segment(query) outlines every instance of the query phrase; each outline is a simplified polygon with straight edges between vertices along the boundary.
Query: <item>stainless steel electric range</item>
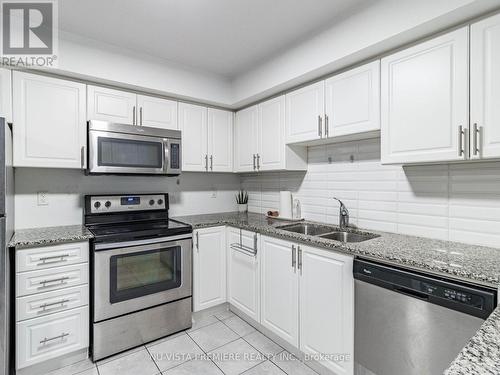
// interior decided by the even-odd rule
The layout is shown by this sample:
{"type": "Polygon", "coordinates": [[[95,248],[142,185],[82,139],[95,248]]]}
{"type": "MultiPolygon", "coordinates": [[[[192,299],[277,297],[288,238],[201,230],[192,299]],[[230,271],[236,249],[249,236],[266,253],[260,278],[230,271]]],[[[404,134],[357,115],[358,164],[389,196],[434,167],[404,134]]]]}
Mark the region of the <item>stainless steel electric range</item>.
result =
{"type": "Polygon", "coordinates": [[[191,327],[192,271],[192,227],[169,219],[168,212],[169,207],[168,194],[132,194],[130,195],[102,195],[85,197],[85,224],[95,236],[91,248],[91,293],[92,309],[91,348],[94,361],[191,327]]]}

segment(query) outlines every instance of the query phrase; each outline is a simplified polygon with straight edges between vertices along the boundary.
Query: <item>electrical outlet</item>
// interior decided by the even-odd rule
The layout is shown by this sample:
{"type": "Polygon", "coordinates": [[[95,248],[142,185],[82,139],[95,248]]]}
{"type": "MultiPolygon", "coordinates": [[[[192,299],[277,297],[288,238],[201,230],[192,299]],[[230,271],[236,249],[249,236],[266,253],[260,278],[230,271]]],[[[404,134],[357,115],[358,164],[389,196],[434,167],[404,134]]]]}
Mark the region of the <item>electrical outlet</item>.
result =
{"type": "Polygon", "coordinates": [[[47,205],[49,204],[48,199],[48,193],[46,192],[38,192],[37,195],[38,202],[38,206],[42,206],[47,205]]]}
{"type": "Polygon", "coordinates": [[[217,192],[216,188],[212,188],[211,197],[212,198],[217,198],[217,192]]]}

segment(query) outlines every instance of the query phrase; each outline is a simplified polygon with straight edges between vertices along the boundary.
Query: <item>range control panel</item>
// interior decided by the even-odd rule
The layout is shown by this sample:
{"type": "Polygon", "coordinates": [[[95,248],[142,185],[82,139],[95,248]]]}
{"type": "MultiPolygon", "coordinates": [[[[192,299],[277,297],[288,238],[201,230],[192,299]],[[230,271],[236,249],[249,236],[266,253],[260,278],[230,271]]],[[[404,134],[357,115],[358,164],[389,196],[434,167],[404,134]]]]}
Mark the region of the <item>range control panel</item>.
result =
{"type": "Polygon", "coordinates": [[[167,198],[165,194],[147,194],[143,195],[127,195],[91,196],[89,202],[90,213],[94,214],[118,212],[137,211],[162,210],[166,208],[167,198]]]}

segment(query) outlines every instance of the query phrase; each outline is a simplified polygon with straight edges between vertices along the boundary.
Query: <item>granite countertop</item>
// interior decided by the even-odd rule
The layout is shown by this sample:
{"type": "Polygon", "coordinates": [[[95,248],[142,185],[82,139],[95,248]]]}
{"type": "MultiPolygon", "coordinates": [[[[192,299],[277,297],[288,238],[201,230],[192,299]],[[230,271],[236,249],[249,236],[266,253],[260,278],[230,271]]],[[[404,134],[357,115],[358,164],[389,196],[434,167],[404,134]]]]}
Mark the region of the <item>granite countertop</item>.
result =
{"type": "MultiPolygon", "coordinates": [[[[497,289],[500,283],[500,270],[499,249],[397,234],[374,231],[368,232],[380,235],[380,237],[359,243],[344,243],[286,231],[276,228],[291,222],[267,218],[263,215],[251,213],[245,214],[232,212],[226,213],[175,217],[176,220],[192,225],[194,229],[222,225],[228,225],[276,237],[299,242],[352,255],[388,263],[463,280],[497,289]]],[[[500,307],[498,307],[483,324],[480,329],[471,339],[446,371],[445,375],[469,375],[482,374],[495,375],[500,374],[500,307]]]]}
{"type": "Polygon", "coordinates": [[[500,374],[500,307],[498,307],[483,324],[477,333],[470,340],[450,366],[444,373],[446,375],[469,375],[473,374],[496,375],[500,374]]]}
{"type": "Polygon", "coordinates": [[[93,238],[92,233],[83,225],[72,225],[68,226],[47,227],[16,230],[8,245],[10,247],[21,248],[43,246],[67,242],[85,241],[93,238]]]}
{"type": "Polygon", "coordinates": [[[198,215],[178,217],[173,219],[192,225],[194,229],[219,225],[228,225],[272,236],[353,255],[421,270],[427,272],[443,274],[459,279],[490,287],[497,288],[500,283],[500,263],[499,258],[500,250],[492,248],[398,234],[375,231],[368,231],[381,236],[364,242],[354,243],[346,243],[303,234],[284,231],[276,227],[291,223],[282,220],[270,219],[263,215],[251,213],[245,214],[231,212],[227,213],[198,215]]]}

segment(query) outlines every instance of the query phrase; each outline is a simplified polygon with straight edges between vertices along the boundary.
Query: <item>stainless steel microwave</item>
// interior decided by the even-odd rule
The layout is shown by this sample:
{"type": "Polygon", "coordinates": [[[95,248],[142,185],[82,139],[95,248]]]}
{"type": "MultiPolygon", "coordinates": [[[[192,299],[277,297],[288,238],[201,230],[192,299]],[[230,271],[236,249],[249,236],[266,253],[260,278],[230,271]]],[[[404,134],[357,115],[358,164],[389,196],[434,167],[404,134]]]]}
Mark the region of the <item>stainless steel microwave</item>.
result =
{"type": "Polygon", "coordinates": [[[88,174],[120,174],[167,175],[179,175],[181,171],[181,132],[177,130],[172,130],[112,123],[92,120],[88,124],[88,174]]]}

